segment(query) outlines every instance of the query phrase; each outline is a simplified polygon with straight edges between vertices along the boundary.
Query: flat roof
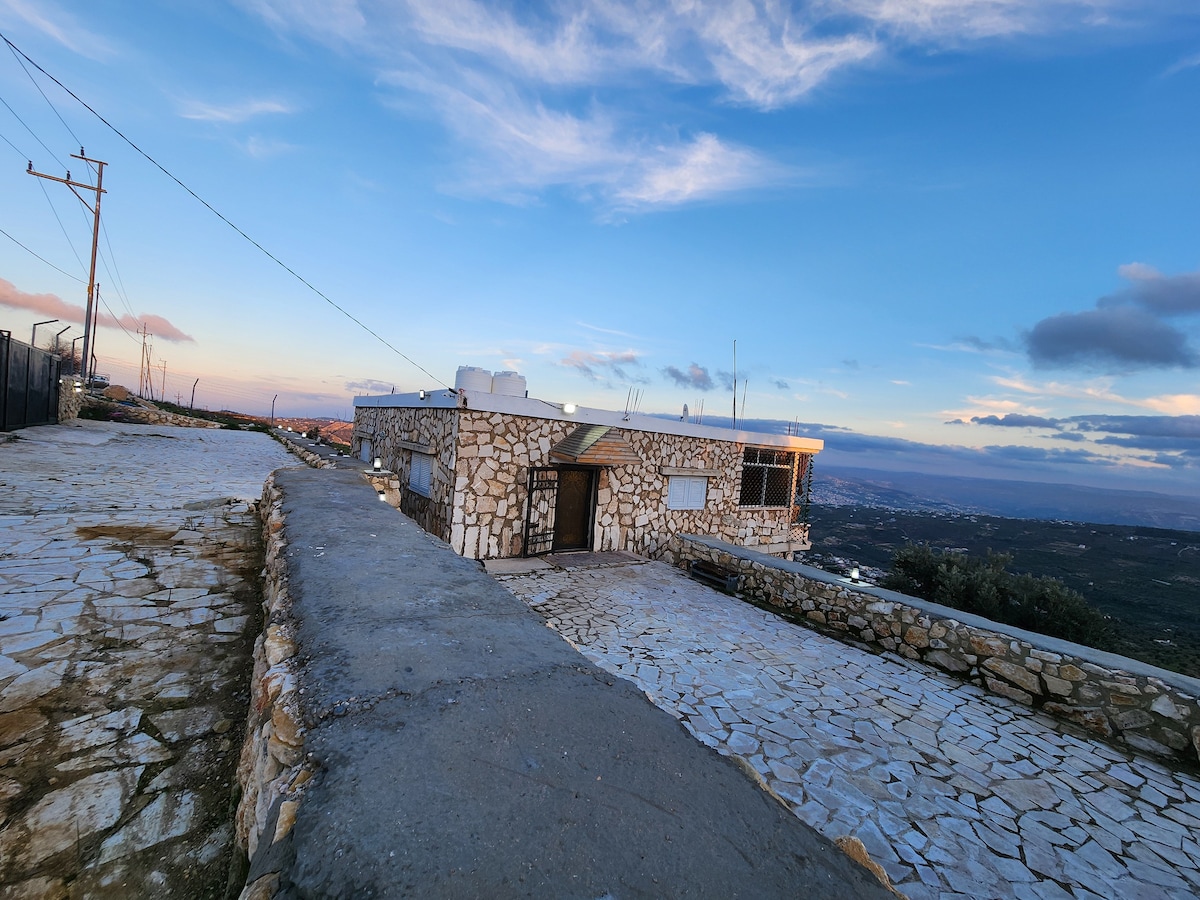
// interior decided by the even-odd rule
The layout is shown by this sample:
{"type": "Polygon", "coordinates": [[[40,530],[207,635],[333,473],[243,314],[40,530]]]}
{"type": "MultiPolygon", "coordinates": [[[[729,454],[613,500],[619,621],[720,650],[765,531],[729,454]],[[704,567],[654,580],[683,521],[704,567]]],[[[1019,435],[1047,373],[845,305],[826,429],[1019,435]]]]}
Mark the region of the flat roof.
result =
{"type": "Polygon", "coordinates": [[[569,404],[555,403],[534,398],[513,396],[482,391],[464,390],[458,392],[441,388],[416,393],[358,396],[354,398],[355,408],[452,409],[464,409],[524,416],[579,424],[600,425],[652,433],[677,435],[771,447],[777,447],[815,454],[824,448],[824,440],[719,427],[637,413],[629,413],[578,406],[571,412],[564,411],[564,407],[571,408],[569,404]]]}

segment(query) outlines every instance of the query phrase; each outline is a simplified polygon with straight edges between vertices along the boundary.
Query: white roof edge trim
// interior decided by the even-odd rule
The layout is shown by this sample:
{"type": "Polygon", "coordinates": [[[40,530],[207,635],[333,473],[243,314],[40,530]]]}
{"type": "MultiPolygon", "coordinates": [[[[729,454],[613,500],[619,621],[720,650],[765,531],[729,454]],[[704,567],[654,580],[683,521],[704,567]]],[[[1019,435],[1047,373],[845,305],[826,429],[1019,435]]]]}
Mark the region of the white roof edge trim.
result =
{"type": "Polygon", "coordinates": [[[501,413],[575,423],[581,425],[601,425],[644,432],[694,437],[768,447],[777,447],[817,454],[824,446],[824,440],[733,429],[678,421],[641,414],[626,415],[622,412],[578,406],[573,414],[562,412],[562,405],[537,399],[466,390],[460,394],[466,405],[460,406],[459,395],[444,388],[427,391],[423,401],[418,393],[357,396],[353,400],[356,408],[464,409],[472,411],[501,413]]]}

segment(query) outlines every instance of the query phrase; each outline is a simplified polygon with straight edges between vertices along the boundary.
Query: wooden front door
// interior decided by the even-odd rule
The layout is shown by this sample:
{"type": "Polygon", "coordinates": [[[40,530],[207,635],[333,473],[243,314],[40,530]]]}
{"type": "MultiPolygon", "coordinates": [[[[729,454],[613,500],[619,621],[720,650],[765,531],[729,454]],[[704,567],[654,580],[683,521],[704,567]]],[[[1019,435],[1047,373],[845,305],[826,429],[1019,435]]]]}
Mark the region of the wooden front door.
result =
{"type": "Polygon", "coordinates": [[[558,471],[558,488],[554,526],[553,550],[557,551],[568,550],[590,550],[592,543],[592,529],[595,506],[596,484],[596,470],[591,468],[560,467],[558,471]]]}

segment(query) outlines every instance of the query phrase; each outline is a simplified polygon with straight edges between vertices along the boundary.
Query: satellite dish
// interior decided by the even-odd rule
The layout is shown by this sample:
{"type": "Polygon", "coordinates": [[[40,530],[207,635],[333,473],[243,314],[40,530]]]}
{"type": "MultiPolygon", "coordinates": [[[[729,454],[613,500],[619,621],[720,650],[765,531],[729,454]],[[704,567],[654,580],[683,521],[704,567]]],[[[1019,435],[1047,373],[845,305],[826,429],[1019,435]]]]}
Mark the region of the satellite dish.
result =
{"type": "Polygon", "coordinates": [[[689,421],[689,412],[688,405],[685,403],[682,410],[681,421],[685,422],[689,421]]]}

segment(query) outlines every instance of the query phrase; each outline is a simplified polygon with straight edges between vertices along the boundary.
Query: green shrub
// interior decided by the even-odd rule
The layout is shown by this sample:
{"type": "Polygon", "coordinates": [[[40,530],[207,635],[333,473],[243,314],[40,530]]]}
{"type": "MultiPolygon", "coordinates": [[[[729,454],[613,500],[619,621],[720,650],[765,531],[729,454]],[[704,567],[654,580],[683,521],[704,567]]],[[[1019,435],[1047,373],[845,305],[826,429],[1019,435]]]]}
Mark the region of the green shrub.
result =
{"type": "Polygon", "coordinates": [[[1011,561],[1010,555],[989,553],[986,559],[971,558],[963,554],[937,551],[927,546],[910,544],[895,552],[892,562],[892,570],[883,583],[884,587],[1027,630],[1103,649],[1109,649],[1114,643],[1114,630],[1105,617],[1089,605],[1084,597],[1052,578],[1010,573],[1006,568],[1011,561]]]}

